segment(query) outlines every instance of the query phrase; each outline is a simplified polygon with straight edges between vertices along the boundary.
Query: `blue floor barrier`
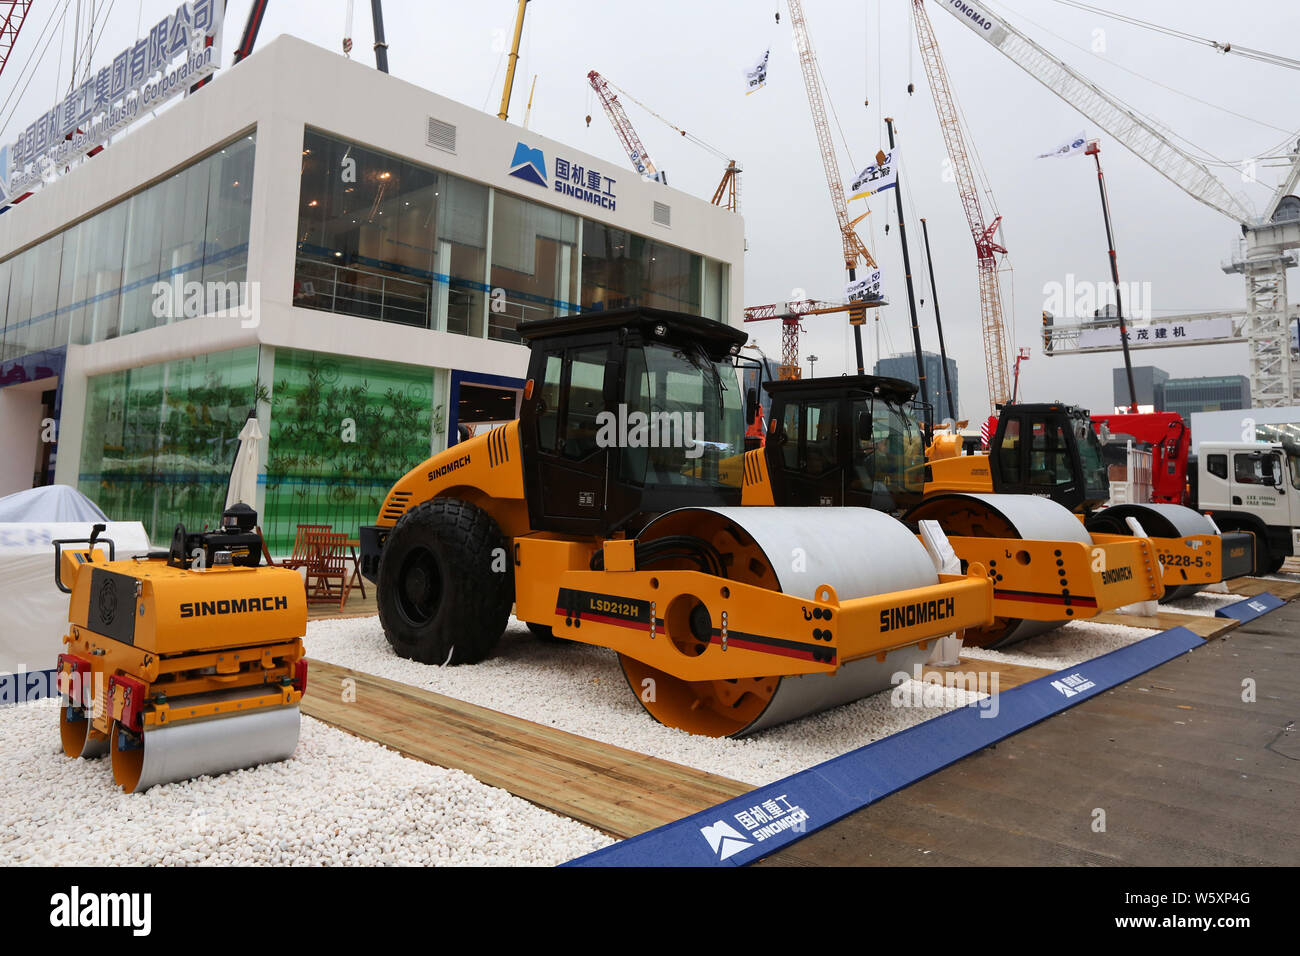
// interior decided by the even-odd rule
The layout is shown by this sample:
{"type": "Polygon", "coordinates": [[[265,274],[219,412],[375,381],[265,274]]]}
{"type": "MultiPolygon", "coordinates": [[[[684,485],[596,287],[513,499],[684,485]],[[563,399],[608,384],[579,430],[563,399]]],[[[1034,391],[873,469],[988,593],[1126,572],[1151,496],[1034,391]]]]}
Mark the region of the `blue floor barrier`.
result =
{"type": "Polygon", "coordinates": [[[982,701],[942,715],[701,812],[570,861],[564,866],[697,866],[742,865],[772,853],[975,752],[1168,661],[1204,643],[1202,638],[1179,626],[1081,664],[1026,683],[998,695],[994,702],[982,701]]]}
{"type": "Polygon", "coordinates": [[[1252,620],[1281,606],[1286,603],[1273,595],[1266,592],[1239,602],[1216,609],[1215,614],[1219,617],[1232,618],[1244,623],[1252,620]]]}

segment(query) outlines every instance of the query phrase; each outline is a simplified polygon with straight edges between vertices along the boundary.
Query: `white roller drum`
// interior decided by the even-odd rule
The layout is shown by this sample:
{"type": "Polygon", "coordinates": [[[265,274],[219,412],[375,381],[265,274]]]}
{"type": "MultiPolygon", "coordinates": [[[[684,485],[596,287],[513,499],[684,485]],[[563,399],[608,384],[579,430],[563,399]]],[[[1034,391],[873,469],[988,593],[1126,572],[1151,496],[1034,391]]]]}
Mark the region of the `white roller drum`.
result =
{"type": "MultiPolygon", "coordinates": [[[[731,524],[752,538],[778,579],[777,591],[812,600],[819,585],[831,585],[841,601],[938,584],[938,574],[927,552],[905,525],[886,514],[863,508],[718,507],[681,509],[658,516],[638,537],[645,542],[664,534],[689,533],[710,541],[725,554],[728,536],[721,530],[731,524]]],[[[836,673],[782,677],[766,708],[756,719],[729,736],[739,737],[868,696],[892,686],[891,677],[899,671],[910,673],[914,665],[923,664],[929,652],[914,645],[890,652],[883,662],[873,656],[846,663],[836,673]]]]}
{"type": "MultiPolygon", "coordinates": [[[[928,499],[917,506],[907,515],[907,520],[937,519],[948,534],[962,537],[967,533],[948,523],[951,507],[970,502],[1006,526],[1001,529],[989,528],[990,533],[997,535],[997,530],[1010,531],[1013,538],[1022,540],[1071,541],[1091,545],[1091,536],[1075,514],[1049,498],[1030,495],[1008,494],[951,493],[928,499]]],[[[1001,648],[1062,626],[1069,621],[1064,619],[1045,621],[1018,619],[1008,622],[1009,630],[1001,637],[983,644],[986,648],[1001,648]]]]}
{"type": "Polygon", "coordinates": [[[114,742],[114,771],[119,783],[130,792],[140,792],[155,785],[226,772],[284,760],[291,756],[296,748],[300,725],[299,707],[295,706],[270,708],[242,715],[179,724],[146,731],[143,736],[143,758],[138,780],[133,787],[117,776],[119,756],[114,742]]]}
{"type": "Polygon", "coordinates": [[[830,584],[842,600],[938,584],[938,576],[930,556],[904,524],[886,514],[865,508],[716,507],[679,509],[657,517],[638,536],[643,542],[657,538],[656,528],[676,516],[692,515],[691,532],[709,540],[722,518],[747,532],[763,551],[780,584],[779,591],[812,600],[817,585],[830,584]]]}

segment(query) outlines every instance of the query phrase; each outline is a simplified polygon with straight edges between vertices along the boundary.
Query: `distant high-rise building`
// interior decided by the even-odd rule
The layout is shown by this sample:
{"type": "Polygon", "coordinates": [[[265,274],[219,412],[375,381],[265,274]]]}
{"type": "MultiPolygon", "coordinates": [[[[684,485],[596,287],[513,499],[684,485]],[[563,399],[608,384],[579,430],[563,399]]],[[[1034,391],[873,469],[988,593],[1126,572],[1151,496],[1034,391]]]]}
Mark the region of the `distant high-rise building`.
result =
{"type": "MultiPolygon", "coordinates": [[[[1149,406],[1156,410],[1163,410],[1165,388],[1169,378],[1168,372],[1154,366],[1135,366],[1133,370],[1134,386],[1138,406],[1149,406]]],[[[1122,365],[1113,369],[1114,403],[1116,407],[1126,408],[1131,404],[1126,371],[1122,365]]]]}
{"type": "Polygon", "coordinates": [[[1163,410],[1179,413],[1188,422],[1192,413],[1245,409],[1251,406],[1249,379],[1243,375],[1231,375],[1170,379],[1165,383],[1163,410]]]}
{"type": "MultiPolygon", "coordinates": [[[[916,399],[928,402],[933,408],[935,419],[941,421],[949,415],[940,354],[924,351],[922,357],[926,380],[926,393],[923,398],[919,393],[916,399]]],[[[907,353],[880,359],[875,363],[874,374],[891,377],[918,384],[915,354],[907,353]]],[[[954,406],[952,418],[960,418],[960,407],[958,391],[958,367],[955,359],[948,357],[947,364],[954,406]]]]}

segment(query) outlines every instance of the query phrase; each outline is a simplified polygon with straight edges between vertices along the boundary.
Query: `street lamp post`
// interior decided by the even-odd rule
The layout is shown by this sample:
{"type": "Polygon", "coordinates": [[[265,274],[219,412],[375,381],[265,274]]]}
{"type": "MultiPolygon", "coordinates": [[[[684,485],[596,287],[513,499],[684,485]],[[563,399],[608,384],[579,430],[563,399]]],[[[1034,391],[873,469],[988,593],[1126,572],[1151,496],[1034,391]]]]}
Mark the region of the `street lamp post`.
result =
{"type": "Polygon", "coordinates": [[[810,378],[815,378],[815,362],[819,360],[818,356],[810,354],[807,358],[810,366],[810,378]]]}

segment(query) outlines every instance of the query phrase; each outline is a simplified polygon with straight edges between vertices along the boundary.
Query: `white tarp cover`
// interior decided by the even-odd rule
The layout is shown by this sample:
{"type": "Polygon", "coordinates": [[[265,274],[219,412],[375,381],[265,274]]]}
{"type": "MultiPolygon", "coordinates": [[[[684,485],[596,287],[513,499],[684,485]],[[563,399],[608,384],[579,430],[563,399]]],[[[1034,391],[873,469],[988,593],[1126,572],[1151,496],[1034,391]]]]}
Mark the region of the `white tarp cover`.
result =
{"type": "Polygon", "coordinates": [[[50,485],[20,492],[0,498],[0,523],[13,522],[47,522],[108,521],[107,517],[93,501],[72,487],[65,485],[50,485]]]}
{"type": "Polygon", "coordinates": [[[54,539],[89,538],[94,523],[107,523],[107,529],[100,536],[114,541],[118,560],[150,551],[148,536],[141,522],[107,522],[97,519],[93,521],[51,522],[0,522],[0,700],[13,693],[13,687],[4,686],[7,675],[55,668],[67,628],[69,596],[58,590],[54,582],[54,539]]]}

